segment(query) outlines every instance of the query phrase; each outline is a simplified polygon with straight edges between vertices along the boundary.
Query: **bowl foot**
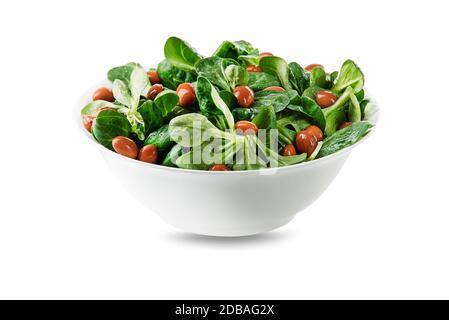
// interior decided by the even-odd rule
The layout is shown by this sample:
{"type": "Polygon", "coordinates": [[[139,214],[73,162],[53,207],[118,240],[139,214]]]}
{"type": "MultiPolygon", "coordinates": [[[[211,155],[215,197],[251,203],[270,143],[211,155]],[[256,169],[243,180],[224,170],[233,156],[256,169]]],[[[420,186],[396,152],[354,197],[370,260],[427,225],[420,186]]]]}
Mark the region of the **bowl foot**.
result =
{"type": "Polygon", "coordinates": [[[225,226],[212,224],[208,225],[200,225],[189,223],[186,221],[181,222],[179,221],[168,221],[164,218],[163,220],[174,227],[180,230],[200,235],[220,237],[238,237],[255,235],[261,233],[270,231],[278,228],[290,222],[294,218],[296,214],[279,219],[266,221],[244,225],[225,226]]]}

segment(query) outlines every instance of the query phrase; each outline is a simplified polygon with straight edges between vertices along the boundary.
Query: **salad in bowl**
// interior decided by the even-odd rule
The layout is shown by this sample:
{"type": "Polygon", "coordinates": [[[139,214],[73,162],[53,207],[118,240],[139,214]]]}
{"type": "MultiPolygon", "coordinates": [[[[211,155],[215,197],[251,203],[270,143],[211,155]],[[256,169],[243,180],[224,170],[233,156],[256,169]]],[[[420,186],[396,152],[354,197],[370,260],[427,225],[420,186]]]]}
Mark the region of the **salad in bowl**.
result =
{"type": "Polygon", "coordinates": [[[93,92],[92,99],[81,111],[82,120],[86,130],[90,132],[97,142],[123,156],[152,164],[187,169],[219,171],[251,170],[292,165],[325,157],[354,144],[364,137],[374,125],[364,118],[369,100],[365,97],[363,72],[352,60],[346,60],[339,71],[327,72],[321,64],[311,64],[304,67],[295,62],[288,63],[282,58],[267,52],[261,52],[246,41],[224,41],[212,55],[207,57],[201,55],[186,42],[176,37],[171,37],[166,42],[164,48],[165,59],[154,68],[145,69],[139,64],[133,62],[113,68],[106,73],[111,86],[98,88],[93,92]]]}
{"type": "Polygon", "coordinates": [[[289,62],[269,52],[261,52],[246,41],[223,41],[211,56],[202,56],[186,42],[176,37],[169,37],[164,46],[165,58],[153,68],[146,68],[134,62],[112,68],[107,73],[107,79],[87,92],[82,99],[81,117],[77,108],[77,120],[85,134],[98,146],[109,166],[125,188],[137,199],[171,225],[193,233],[217,236],[246,236],[274,229],[289,222],[299,212],[315,201],[326,189],[338,173],[353,148],[360,143],[376,124],[377,106],[364,91],[365,78],[359,67],[351,60],[344,61],[340,70],[331,72],[318,63],[303,66],[296,62],[289,62]]]}

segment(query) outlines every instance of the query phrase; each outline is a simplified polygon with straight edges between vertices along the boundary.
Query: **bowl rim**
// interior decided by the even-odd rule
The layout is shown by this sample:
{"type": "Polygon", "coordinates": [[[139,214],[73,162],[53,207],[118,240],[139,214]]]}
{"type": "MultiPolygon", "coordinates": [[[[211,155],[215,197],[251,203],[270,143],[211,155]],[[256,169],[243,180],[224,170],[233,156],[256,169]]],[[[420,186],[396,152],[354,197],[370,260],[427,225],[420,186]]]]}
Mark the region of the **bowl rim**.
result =
{"type": "Polygon", "coordinates": [[[325,157],[288,166],[250,170],[224,171],[220,171],[198,170],[164,166],[157,164],[152,164],[127,157],[119,154],[109,149],[97,142],[89,132],[83,127],[80,111],[87,103],[91,102],[91,95],[93,91],[102,86],[110,86],[110,82],[104,80],[93,85],[82,95],[79,98],[73,109],[73,118],[78,128],[84,136],[99,148],[117,159],[141,166],[146,166],[147,168],[171,172],[187,173],[213,175],[270,175],[280,171],[292,170],[305,167],[310,167],[324,163],[348,154],[357,146],[364,142],[377,128],[379,120],[379,109],[377,101],[369,91],[365,90],[365,95],[369,100],[368,104],[372,110],[369,119],[365,119],[374,125],[366,135],[359,141],[352,145],[325,157]]]}

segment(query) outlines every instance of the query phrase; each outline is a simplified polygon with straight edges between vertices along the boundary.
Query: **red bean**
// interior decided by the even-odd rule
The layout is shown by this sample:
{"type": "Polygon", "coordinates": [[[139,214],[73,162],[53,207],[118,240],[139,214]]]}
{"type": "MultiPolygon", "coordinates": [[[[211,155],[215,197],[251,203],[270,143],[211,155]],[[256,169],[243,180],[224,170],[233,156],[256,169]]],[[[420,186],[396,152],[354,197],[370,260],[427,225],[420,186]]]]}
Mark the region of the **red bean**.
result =
{"type": "Polygon", "coordinates": [[[225,165],[223,164],[216,164],[214,165],[208,170],[213,171],[231,171],[231,169],[225,165]]]}
{"type": "Polygon", "coordinates": [[[159,93],[163,91],[164,91],[164,87],[160,84],[155,84],[150,87],[150,88],[147,95],[147,98],[151,100],[154,100],[159,93]]]}
{"type": "Polygon", "coordinates": [[[160,83],[160,78],[157,72],[153,70],[151,70],[147,72],[147,73],[149,80],[152,85],[160,83]]]}
{"type": "Polygon", "coordinates": [[[307,153],[307,156],[310,156],[313,152],[317,146],[318,142],[315,136],[303,130],[299,132],[296,136],[296,149],[301,153],[307,153]]]}
{"type": "Polygon", "coordinates": [[[98,88],[93,94],[92,99],[94,101],[98,100],[102,100],[112,102],[115,100],[113,96],[112,90],[106,87],[100,87],[102,88],[98,88]]]}
{"type": "Polygon", "coordinates": [[[262,68],[259,66],[255,65],[251,65],[246,68],[248,72],[262,72],[262,68]]]}
{"type": "Polygon", "coordinates": [[[246,108],[250,107],[253,104],[254,100],[254,93],[252,89],[250,87],[246,86],[239,86],[234,89],[234,94],[237,99],[239,106],[246,108]]]}
{"type": "Polygon", "coordinates": [[[351,125],[353,123],[351,122],[343,122],[339,127],[339,129],[343,129],[351,125]]]}
{"type": "Polygon", "coordinates": [[[260,58],[268,56],[272,56],[274,55],[270,52],[263,52],[259,54],[259,56],[260,58]]]}
{"type": "Polygon", "coordinates": [[[320,107],[322,108],[326,108],[332,106],[337,100],[338,99],[336,95],[331,92],[327,91],[318,91],[315,96],[315,100],[320,107]]]}
{"type": "Polygon", "coordinates": [[[154,145],[153,144],[149,144],[140,149],[138,156],[138,160],[145,162],[154,164],[157,163],[158,156],[157,147],[154,145]]]}
{"type": "Polygon", "coordinates": [[[303,69],[306,71],[310,72],[316,67],[320,67],[324,69],[324,67],[320,64],[311,64],[307,66],[303,69]]]}
{"type": "Polygon", "coordinates": [[[287,145],[286,145],[282,151],[282,155],[285,156],[292,156],[297,154],[296,151],[295,146],[294,148],[293,144],[289,144],[287,145]]]}
{"type": "Polygon", "coordinates": [[[306,131],[316,137],[316,138],[318,142],[323,140],[324,139],[324,135],[322,131],[318,126],[312,125],[305,129],[305,131],[306,131]]]}
{"type": "Polygon", "coordinates": [[[132,140],[126,137],[122,136],[116,136],[112,141],[112,145],[114,149],[118,154],[131,158],[135,159],[137,157],[138,153],[138,148],[135,142],[132,140]]]}
{"type": "Polygon", "coordinates": [[[83,115],[82,117],[83,125],[87,131],[91,132],[91,127],[92,129],[93,122],[95,118],[95,115],[83,115]]]}
{"type": "Polygon", "coordinates": [[[237,121],[239,122],[235,123],[235,129],[241,131],[242,134],[256,134],[258,130],[257,126],[253,123],[249,121],[241,120],[243,121],[237,121]]]}
{"type": "Polygon", "coordinates": [[[285,89],[279,86],[272,86],[268,87],[262,90],[273,91],[281,92],[285,91],[285,89]]]}
{"type": "Polygon", "coordinates": [[[193,104],[195,102],[196,98],[195,92],[193,86],[189,83],[183,83],[178,86],[178,87],[176,91],[179,97],[179,105],[183,107],[186,107],[193,104]]]}

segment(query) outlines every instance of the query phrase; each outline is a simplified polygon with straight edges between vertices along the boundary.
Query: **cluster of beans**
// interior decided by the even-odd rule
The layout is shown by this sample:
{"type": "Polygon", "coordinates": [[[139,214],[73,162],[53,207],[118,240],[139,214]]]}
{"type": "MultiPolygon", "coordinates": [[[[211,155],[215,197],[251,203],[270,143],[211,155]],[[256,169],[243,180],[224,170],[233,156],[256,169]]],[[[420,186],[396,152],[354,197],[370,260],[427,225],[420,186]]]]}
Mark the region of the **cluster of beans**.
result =
{"type": "MultiPolygon", "coordinates": [[[[321,129],[314,124],[296,134],[295,145],[291,144],[286,145],[281,152],[283,156],[292,156],[298,153],[305,153],[309,156],[313,153],[319,142],[324,139],[324,135],[321,129]]],[[[127,137],[119,136],[112,139],[112,145],[115,151],[120,154],[131,158],[150,163],[157,163],[157,150],[156,146],[150,144],[145,146],[139,150],[135,142],[127,137]]],[[[178,86],[176,92],[179,97],[179,105],[186,108],[196,102],[196,95],[193,86],[189,83],[183,83],[178,86]]],[[[251,107],[254,102],[254,92],[249,86],[239,86],[234,89],[234,94],[240,107],[247,108],[251,107]]],[[[147,73],[151,84],[153,84],[148,91],[147,98],[153,101],[158,94],[164,90],[163,86],[160,82],[160,78],[156,71],[152,70],[147,73]]],[[[324,90],[316,93],[315,98],[316,103],[322,108],[326,108],[332,106],[337,100],[337,96],[330,91],[324,90]]],[[[249,133],[256,134],[258,130],[257,125],[249,121],[242,120],[235,123],[235,129],[245,134],[249,133]]],[[[92,100],[101,100],[115,102],[111,89],[103,87],[96,90],[93,95],[92,100]]],[[[95,115],[83,116],[83,122],[86,129],[90,132],[95,115]]],[[[215,164],[208,170],[215,171],[228,171],[232,169],[223,164],[215,164]]],[[[247,72],[263,72],[262,67],[255,65],[251,65],[247,67],[247,72]]],[[[280,92],[286,90],[279,86],[272,86],[262,89],[280,92]]],[[[319,64],[311,64],[305,67],[306,72],[310,72],[316,67],[323,67],[319,64]]],[[[271,52],[262,52],[259,57],[272,56],[271,52]]],[[[339,129],[349,126],[352,122],[344,122],[339,129]]],[[[104,107],[99,110],[109,109],[104,107]]]]}

